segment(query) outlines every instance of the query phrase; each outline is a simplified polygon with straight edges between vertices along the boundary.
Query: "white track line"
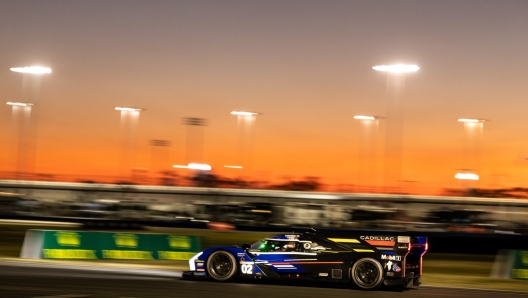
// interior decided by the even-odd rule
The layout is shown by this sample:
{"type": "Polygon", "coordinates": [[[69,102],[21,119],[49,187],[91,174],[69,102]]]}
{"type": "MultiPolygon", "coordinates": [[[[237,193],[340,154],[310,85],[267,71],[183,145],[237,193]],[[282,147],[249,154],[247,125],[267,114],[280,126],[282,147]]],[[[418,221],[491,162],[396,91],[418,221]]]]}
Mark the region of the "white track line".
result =
{"type": "Polygon", "coordinates": [[[505,290],[495,289],[483,289],[479,288],[461,287],[438,286],[431,285],[421,285],[417,288],[428,288],[447,289],[466,290],[479,291],[494,292],[507,293],[518,294],[522,294],[525,298],[527,293],[526,291],[505,290]]]}
{"type": "Polygon", "coordinates": [[[181,277],[183,272],[181,271],[147,269],[133,268],[122,266],[124,267],[111,267],[95,266],[83,265],[61,264],[39,263],[24,262],[14,261],[0,261],[0,266],[28,267],[46,268],[57,269],[78,270],[87,271],[110,272],[122,274],[137,275],[162,276],[160,277],[181,277]]]}

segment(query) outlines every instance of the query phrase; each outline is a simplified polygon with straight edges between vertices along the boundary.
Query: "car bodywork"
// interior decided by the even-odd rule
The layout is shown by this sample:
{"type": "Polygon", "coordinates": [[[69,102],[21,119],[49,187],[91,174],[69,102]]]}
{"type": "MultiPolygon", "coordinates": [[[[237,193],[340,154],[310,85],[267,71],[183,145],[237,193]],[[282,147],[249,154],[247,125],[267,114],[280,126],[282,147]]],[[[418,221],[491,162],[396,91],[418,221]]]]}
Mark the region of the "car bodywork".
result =
{"type": "Polygon", "coordinates": [[[251,245],[213,247],[200,252],[189,260],[190,271],[184,272],[183,277],[188,278],[207,277],[217,281],[225,281],[237,278],[265,279],[269,278],[280,279],[304,279],[339,282],[352,282],[361,288],[369,290],[378,288],[382,285],[390,285],[408,287],[421,285],[422,265],[422,257],[426,253],[428,246],[426,237],[414,236],[373,235],[366,232],[360,234],[354,233],[345,233],[341,235],[325,235],[313,231],[300,234],[284,234],[260,240],[251,245]]]}

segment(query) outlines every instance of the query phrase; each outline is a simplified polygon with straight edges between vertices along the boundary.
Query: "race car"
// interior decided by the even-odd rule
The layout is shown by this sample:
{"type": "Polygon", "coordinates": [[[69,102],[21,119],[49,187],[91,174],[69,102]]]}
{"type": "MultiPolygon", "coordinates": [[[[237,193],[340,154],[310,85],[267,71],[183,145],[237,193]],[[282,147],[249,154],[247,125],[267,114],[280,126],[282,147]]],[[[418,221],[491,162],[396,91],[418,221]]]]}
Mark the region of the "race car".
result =
{"type": "Polygon", "coordinates": [[[225,246],[210,248],[196,254],[189,261],[190,270],[183,273],[183,278],[208,278],[215,281],[223,282],[238,278],[299,280],[303,279],[339,282],[351,282],[361,289],[374,291],[384,285],[397,286],[408,288],[421,285],[422,259],[428,248],[427,237],[398,235],[372,235],[367,233],[359,234],[346,233],[340,236],[320,234],[311,229],[311,232],[286,234],[263,239],[252,244],[245,244],[238,246],[225,246]]]}

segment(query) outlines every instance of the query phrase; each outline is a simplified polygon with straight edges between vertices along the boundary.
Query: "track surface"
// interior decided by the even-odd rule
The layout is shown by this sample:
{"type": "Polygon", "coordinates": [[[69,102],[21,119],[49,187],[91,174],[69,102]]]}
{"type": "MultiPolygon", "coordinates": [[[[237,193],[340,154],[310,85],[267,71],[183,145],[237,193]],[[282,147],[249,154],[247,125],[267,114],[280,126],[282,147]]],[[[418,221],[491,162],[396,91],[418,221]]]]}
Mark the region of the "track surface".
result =
{"type": "Polygon", "coordinates": [[[181,280],[181,271],[103,268],[72,266],[10,262],[0,262],[0,297],[4,298],[79,298],[83,297],[92,298],[98,297],[105,298],[141,298],[164,297],[191,297],[195,298],[206,297],[322,297],[389,297],[393,298],[400,297],[410,298],[417,297],[475,297],[484,298],[488,297],[515,298],[528,297],[528,293],[523,293],[423,287],[416,289],[401,291],[390,289],[374,292],[355,290],[343,285],[327,284],[297,284],[291,285],[283,283],[254,283],[250,282],[220,283],[205,281],[181,280]]]}

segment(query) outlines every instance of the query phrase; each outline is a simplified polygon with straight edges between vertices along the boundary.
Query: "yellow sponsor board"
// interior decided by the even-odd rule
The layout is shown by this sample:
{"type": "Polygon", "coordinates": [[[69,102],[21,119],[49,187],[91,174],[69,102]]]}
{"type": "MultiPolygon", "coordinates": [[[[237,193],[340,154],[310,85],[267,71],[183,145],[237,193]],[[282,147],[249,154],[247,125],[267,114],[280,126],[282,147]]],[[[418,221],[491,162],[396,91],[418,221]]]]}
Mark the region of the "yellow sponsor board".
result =
{"type": "Polygon", "coordinates": [[[66,249],[43,249],[44,258],[49,259],[97,259],[96,252],[95,250],[88,250],[66,249]]]}
{"type": "Polygon", "coordinates": [[[148,251],[139,251],[117,250],[102,250],[102,255],[104,259],[124,259],[145,260],[150,260],[154,259],[152,255],[152,252],[148,251]]]}
{"type": "Polygon", "coordinates": [[[512,269],[512,278],[517,279],[528,279],[528,269],[512,269]]]}
{"type": "Polygon", "coordinates": [[[173,235],[169,236],[168,237],[169,246],[174,249],[190,249],[191,247],[191,242],[189,237],[185,236],[171,236],[173,235]]]}
{"type": "Polygon", "coordinates": [[[134,234],[126,234],[118,233],[120,234],[115,234],[113,235],[115,242],[116,246],[121,247],[125,247],[136,248],[138,245],[138,236],[134,234]]]}
{"type": "Polygon", "coordinates": [[[523,265],[528,265],[528,251],[522,251],[520,252],[521,260],[523,265]]]}
{"type": "Polygon", "coordinates": [[[80,246],[81,242],[81,236],[79,233],[73,232],[56,232],[55,235],[58,244],[62,246],[76,246],[76,247],[80,246]]]}
{"type": "Polygon", "coordinates": [[[193,257],[196,253],[194,252],[183,252],[163,251],[158,251],[158,255],[159,259],[170,260],[188,260],[193,257]]]}

